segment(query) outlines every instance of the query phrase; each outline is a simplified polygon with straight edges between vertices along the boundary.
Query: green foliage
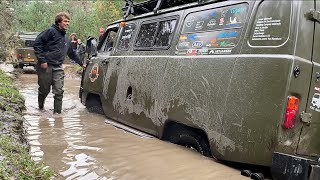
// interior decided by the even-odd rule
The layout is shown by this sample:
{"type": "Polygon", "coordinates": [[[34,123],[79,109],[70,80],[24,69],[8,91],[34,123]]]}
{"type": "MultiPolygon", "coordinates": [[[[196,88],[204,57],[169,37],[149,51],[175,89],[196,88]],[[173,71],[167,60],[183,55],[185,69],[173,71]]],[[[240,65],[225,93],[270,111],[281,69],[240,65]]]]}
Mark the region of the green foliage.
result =
{"type": "Polygon", "coordinates": [[[12,27],[13,14],[10,8],[11,2],[9,1],[7,1],[3,0],[5,1],[0,1],[0,35],[1,39],[0,44],[0,61],[5,61],[9,50],[10,45],[10,41],[12,37],[12,33],[10,33],[11,25],[12,27]]]}
{"type": "Polygon", "coordinates": [[[42,179],[49,179],[55,174],[50,170],[42,163],[35,163],[32,159],[27,147],[13,141],[13,139],[8,137],[4,135],[0,135],[0,158],[4,158],[0,162],[0,179],[23,179],[27,180],[42,179]]]}
{"type": "Polygon", "coordinates": [[[83,41],[89,36],[99,37],[99,27],[106,27],[110,23],[116,20],[121,19],[123,14],[121,9],[125,2],[121,0],[107,0],[86,1],[82,0],[78,1],[63,0],[55,1],[28,1],[26,0],[22,1],[15,1],[13,6],[15,7],[15,12],[14,10],[16,20],[14,29],[18,31],[33,31],[40,32],[47,28],[53,24],[55,15],[59,12],[64,11],[69,13],[71,17],[68,34],[75,32],[78,38],[82,39],[83,41]]]}
{"type": "MultiPolygon", "coordinates": [[[[67,34],[76,33],[78,38],[82,39],[84,43],[88,36],[98,37],[100,28],[105,27],[110,23],[117,20],[122,19],[123,15],[122,8],[125,4],[125,0],[93,0],[89,1],[83,0],[57,0],[53,1],[33,0],[20,0],[16,1],[12,0],[0,0],[0,35],[3,39],[0,43],[0,60],[4,61],[6,57],[12,49],[14,49],[16,45],[15,43],[14,34],[19,31],[36,32],[40,32],[49,27],[54,23],[54,18],[57,13],[63,11],[68,12],[71,16],[70,26],[67,34]]],[[[138,3],[146,0],[134,0],[134,3],[138,3]]]]}

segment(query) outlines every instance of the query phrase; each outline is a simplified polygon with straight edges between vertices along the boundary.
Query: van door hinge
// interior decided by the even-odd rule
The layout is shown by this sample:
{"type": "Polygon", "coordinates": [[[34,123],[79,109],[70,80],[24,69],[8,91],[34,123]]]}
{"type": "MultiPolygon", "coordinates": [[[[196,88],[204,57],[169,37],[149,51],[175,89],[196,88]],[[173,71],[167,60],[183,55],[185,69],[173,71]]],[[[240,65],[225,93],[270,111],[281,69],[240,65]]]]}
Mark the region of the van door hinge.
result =
{"type": "Polygon", "coordinates": [[[316,11],[315,9],[312,9],[308,11],[305,15],[309,20],[314,20],[320,22],[320,11],[316,11]]]}
{"type": "Polygon", "coordinates": [[[301,119],[302,122],[308,124],[306,125],[310,125],[312,117],[312,114],[310,113],[305,113],[303,110],[303,113],[302,111],[300,115],[301,119]]]}

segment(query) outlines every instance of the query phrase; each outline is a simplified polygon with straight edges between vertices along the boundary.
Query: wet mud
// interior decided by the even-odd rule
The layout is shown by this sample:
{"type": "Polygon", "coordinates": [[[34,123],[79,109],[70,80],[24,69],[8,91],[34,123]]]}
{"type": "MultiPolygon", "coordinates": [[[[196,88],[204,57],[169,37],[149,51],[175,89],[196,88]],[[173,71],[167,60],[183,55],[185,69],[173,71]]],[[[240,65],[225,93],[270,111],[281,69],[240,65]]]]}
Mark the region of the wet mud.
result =
{"type": "Polygon", "coordinates": [[[29,141],[33,158],[37,161],[43,161],[55,171],[57,175],[56,179],[95,179],[99,180],[116,179],[132,180],[183,179],[220,179],[233,180],[250,179],[240,175],[240,171],[223,165],[203,156],[192,150],[154,138],[143,138],[105,123],[106,117],[98,114],[89,113],[79,101],[78,94],[80,79],[76,78],[65,78],[65,90],[62,115],[53,116],[53,96],[51,92],[45,102],[44,110],[40,111],[37,106],[37,79],[36,74],[22,74],[17,81],[17,85],[21,93],[25,98],[25,102],[26,110],[24,116],[26,120],[24,125],[28,133],[27,137],[29,141]]]}

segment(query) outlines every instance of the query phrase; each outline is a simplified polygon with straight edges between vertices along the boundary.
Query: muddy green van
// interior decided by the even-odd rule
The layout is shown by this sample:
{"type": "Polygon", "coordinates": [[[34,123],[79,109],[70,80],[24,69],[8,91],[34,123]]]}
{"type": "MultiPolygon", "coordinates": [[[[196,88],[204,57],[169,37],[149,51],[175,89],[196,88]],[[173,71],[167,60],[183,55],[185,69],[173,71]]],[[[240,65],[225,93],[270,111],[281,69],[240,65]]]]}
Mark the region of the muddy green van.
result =
{"type": "Polygon", "coordinates": [[[150,0],[137,4],[127,1],[124,18],[107,26],[103,39],[95,49],[96,40],[92,37],[86,44],[93,49],[82,79],[80,94],[81,101],[89,110],[102,113],[113,120],[167,141],[193,148],[205,155],[220,160],[269,167],[274,179],[304,179],[313,180],[320,179],[320,98],[320,1],[310,0],[305,1],[291,0],[208,0],[204,1],[196,0],[177,1],[173,0],[150,0]]]}
{"type": "Polygon", "coordinates": [[[17,37],[19,42],[19,46],[15,49],[16,58],[15,63],[16,61],[16,67],[18,67],[22,69],[25,66],[35,66],[37,62],[36,56],[35,56],[33,47],[35,38],[36,38],[39,33],[40,32],[19,32],[17,37]]]}

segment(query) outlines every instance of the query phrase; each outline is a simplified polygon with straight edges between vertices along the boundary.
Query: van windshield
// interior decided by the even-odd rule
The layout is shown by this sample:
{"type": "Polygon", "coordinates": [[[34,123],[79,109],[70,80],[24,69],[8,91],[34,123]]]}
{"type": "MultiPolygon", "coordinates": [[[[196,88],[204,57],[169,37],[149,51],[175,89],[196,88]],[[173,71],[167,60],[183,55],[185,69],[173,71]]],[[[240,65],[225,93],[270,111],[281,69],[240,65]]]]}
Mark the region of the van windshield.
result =
{"type": "Polygon", "coordinates": [[[34,41],[32,40],[25,40],[25,47],[33,47],[34,45],[34,41]]]}

